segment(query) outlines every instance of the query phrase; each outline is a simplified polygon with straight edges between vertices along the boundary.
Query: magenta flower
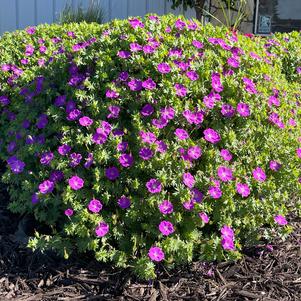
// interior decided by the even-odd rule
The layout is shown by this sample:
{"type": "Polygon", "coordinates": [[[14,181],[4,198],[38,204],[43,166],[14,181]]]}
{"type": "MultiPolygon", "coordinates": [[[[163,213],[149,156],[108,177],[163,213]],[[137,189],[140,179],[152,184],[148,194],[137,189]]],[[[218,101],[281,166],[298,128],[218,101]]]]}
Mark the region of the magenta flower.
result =
{"type": "Polygon", "coordinates": [[[124,196],[120,197],[118,200],[118,205],[121,207],[119,208],[125,209],[129,208],[131,204],[131,203],[130,199],[124,196]]]}
{"type": "Polygon", "coordinates": [[[254,169],[252,173],[253,173],[253,175],[254,179],[260,182],[264,182],[266,179],[266,175],[264,171],[260,167],[256,167],[258,168],[254,169]]]}
{"type": "Polygon", "coordinates": [[[218,143],[221,139],[220,135],[214,130],[210,128],[209,128],[205,130],[204,131],[204,139],[209,142],[213,144],[214,144],[218,143]]]}
{"type": "Polygon", "coordinates": [[[143,148],[141,148],[139,152],[139,157],[144,160],[148,160],[152,158],[154,154],[153,155],[153,151],[149,148],[145,147],[143,148]]]}
{"type": "Polygon", "coordinates": [[[221,92],[223,91],[223,87],[221,83],[220,74],[218,73],[213,73],[211,77],[211,83],[213,90],[217,92],[221,92]]]}
{"type": "Polygon", "coordinates": [[[218,176],[221,180],[221,181],[225,182],[230,181],[233,179],[232,172],[232,170],[231,169],[224,166],[220,166],[217,171],[218,176]]]}
{"type": "Polygon", "coordinates": [[[288,223],[285,217],[281,215],[278,215],[274,217],[274,221],[278,224],[282,226],[285,225],[289,224],[288,223]]]}
{"type": "Polygon", "coordinates": [[[119,172],[118,168],[113,166],[113,167],[106,168],[105,172],[105,176],[110,180],[112,181],[116,180],[119,176],[119,172]]]}
{"type": "Polygon", "coordinates": [[[276,171],[278,171],[281,167],[282,166],[279,162],[271,160],[269,165],[271,170],[276,171]]]}
{"type": "Polygon", "coordinates": [[[297,156],[300,158],[301,158],[301,148],[298,148],[296,151],[297,156]]]}
{"type": "Polygon", "coordinates": [[[118,106],[109,106],[108,109],[110,112],[107,116],[108,119],[116,119],[120,116],[119,115],[121,108],[118,106]]]}
{"type": "Polygon", "coordinates": [[[195,202],[192,200],[188,200],[190,201],[187,201],[182,204],[185,210],[190,211],[194,209],[195,202]]]}
{"type": "Polygon", "coordinates": [[[53,182],[49,180],[46,180],[42,182],[39,186],[39,190],[42,194],[46,194],[51,193],[54,189],[54,182],[53,182]]]}
{"type": "Polygon", "coordinates": [[[142,82],[142,87],[148,90],[152,90],[156,88],[156,83],[150,78],[148,78],[148,79],[142,82]]]}
{"type": "Polygon", "coordinates": [[[155,179],[150,179],[146,184],[146,186],[149,192],[153,194],[158,193],[160,193],[162,189],[161,182],[159,180],[155,179]]]}
{"type": "Polygon", "coordinates": [[[133,52],[137,52],[142,50],[142,46],[140,44],[136,43],[130,43],[130,50],[133,52]]]}
{"type": "Polygon", "coordinates": [[[158,205],[160,206],[158,206],[161,213],[165,215],[170,214],[173,212],[173,205],[170,201],[166,200],[163,201],[163,202],[158,205]]]}
{"type": "Polygon", "coordinates": [[[184,185],[185,185],[190,188],[194,188],[193,187],[195,183],[195,180],[192,174],[188,172],[189,173],[184,173],[182,177],[184,185]]]}
{"type": "Polygon", "coordinates": [[[178,128],[175,130],[175,134],[179,140],[184,140],[189,138],[189,135],[186,130],[178,128]]]}
{"type": "Polygon", "coordinates": [[[165,107],[160,110],[161,116],[163,118],[167,120],[172,120],[175,116],[175,111],[173,107],[165,107]]]}
{"type": "Polygon", "coordinates": [[[220,188],[215,186],[211,186],[210,188],[209,186],[208,192],[212,198],[217,199],[218,199],[222,196],[222,192],[220,188]]]}
{"type": "Polygon", "coordinates": [[[230,251],[235,250],[235,248],[233,240],[228,238],[222,238],[221,243],[224,250],[228,250],[230,251]]]}
{"type": "Polygon", "coordinates": [[[129,58],[131,55],[131,53],[129,51],[121,50],[117,52],[118,57],[125,59],[129,58]]]}
{"type": "Polygon", "coordinates": [[[177,84],[179,83],[175,84],[175,86],[174,86],[176,90],[176,95],[180,97],[185,97],[187,93],[187,91],[186,87],[181,84],[177,84]]]}
{"type": "Polygon", "coordinates": [[[251,112],[250,114],[250,109],[248,105],[244,103],[238,103],[237,108],[237,112],[238,112],[240,116],[245,117],[246,117],[250,116],[251,112]]]}
{"type": "Polygon", "coordinates": [[[95,231],[97,237],[102,237],[106,235],[109,231],[109,226],[108,224],[104,222],[100,222],[96,228],[95,231]]]}
{"type": "Polygon", "coordinates": [[[224,238],[234,239],[234,232],[232,228],[226,225],[224,225],[221,229],[221,233],[224,238]]]}
{"type": "Polygon", "coordinates": [[[172,223],[168,221],[161,221],[159,225],[159,229],[161,233],[165,236],[167,236],[171,234],[175,231],[172,223]]]}
{"type": "Polygon", "coordinates": [[[74,213],[73,209],[69,208],[65,210],[64,213],[65,215],[69,217],[73,215],[74,213]]]}
{"type": "Polygon", "coordinates": [[[201,212],[198,214],[199,216],[206,225],[209,221],[209,218],[207,214],[203,212],[201,212]]]}
{"type": "Polygon", "coordinates": [[[200,158],[202,154],[202,151],[200,147],[198,146],[193,146],[187,149],[189,150],[187,151],[188,155],[191,159],[196,160],[200,158]]]}
{"type": "Polygon", "coordinates": [[[130,24],[134,29],[140,27],[140,28],[144,28],[144,26],[143,22],[136,18],[132,19],[130,19],[128,20],[130,24]]]}
{"type": "Polygon", "coordinates": [[[171,68],[168,63],[161,63],[159,64],[158,64],[157,68],[160,73],[165,74],[169,73],[171,70],[171,68]]]}
{"type": "Polygon", "coordinates": [[[70,178],[68,182],[70,187],[72,188],[70,189],[77,190],[81,189],[84,185],[84,180],[81,178],[77,176],[74,176],[70,178]]]}
{"type": "Polygon", "coordinates": [[[102,210],[103,206],[103,205],[100,201],[96,199],[93,199],[89,202],[88,207],[88,208],[91,212],[96,213],[97,213],[102,210]]]}
{"type": "Polygon", "coordinates": [[[156,138],[155,134],[154,134],[151,132],[145,132],[141,131],[140,134],[140,136],[143,142],[150,144],[151,144],[155,142],[157,138],[156,138]]]}
{"type": "Polygon", "coordinates": [[[80,125],[83,126],[87,127],[92,125],[93,124],[93,120],[87,116],[84,116],[80,118],[79,121],[80,125]]]}
{"type": "Polygon", "coordinates": [[[160,262],[160,261],[164,260],[165,256],[165,255],[162,249],[158,247],[151,247],[149,250],[148,255],[152,261],[160,262]]]}
{"type": "Polygon", "coordinates": [[[246,184],[241,183],[237,183],[236,185],[236,189],[237,193],[241,195],[243,197],[248,197],[250,194],[250,189],[248,185],[246,184]]]}
{"type": "Polygon", "coordinates": [[[193,46],[199,49],[200,49],[204,47],[204,44],[197,40],[193,40],[192,43],[193,46]]]}
{"type": "Polygon", "coordinates": [[[222,149],[220,152],[221,157],[226,161],[231,161],[233,156],[232,155],[229,150],[225,149],[222,149]]]}
{"type": "Polygon", "coordinates": [[[119,163],[124,167],[131,167],[133,164],[134,163],[134,159],[132,155],[130,154],[122,154],[119,158],[119,163]]]}

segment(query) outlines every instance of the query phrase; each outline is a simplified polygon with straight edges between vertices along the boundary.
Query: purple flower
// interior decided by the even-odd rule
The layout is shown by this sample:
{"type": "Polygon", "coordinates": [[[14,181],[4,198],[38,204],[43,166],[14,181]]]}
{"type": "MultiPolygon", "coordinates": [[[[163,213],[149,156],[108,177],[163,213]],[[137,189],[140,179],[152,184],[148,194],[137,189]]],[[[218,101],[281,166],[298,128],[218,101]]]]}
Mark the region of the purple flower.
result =
{"type": "Polygon", "coordinates": [[[136,18],[132,19],[130,19],[128,20],[130,24],[134,29],[140,27],[140,28],[144,28],[144,26],[143,22],[136,18]]]}
{"type": "Polygon", "coordinates": [[[162,249],[158,247],[151,247],[149,250],[148,255],[152,261],[160,262],[160,261],[164,260],[165,256],[165,255],[162,249]]]}
{"type": "Polygon", "coordinates": [[[234,68],[238,68],[240,65],[239,61],[234,57],[230,57],[227,61],[228,65],[234,68]]]}
{"type": "Polygon", "coordinates": [[[97,237],[102,237],[106,235],[109,231],[109,226],[108,224],[104,222],[100,222],[96,228],[95,231],[97,237]]]}
{"type": "Polygon", "coordinates": [[[96,213],[97,213],[102,210],[103,206],[101,202],[100,201],[96,199],[93,199],[89,202],[88,207],[88,208],[91,212],[96,213]]]}
{"type": "Polygon", "coordinates": [[[232,170],[231,169],[224,166],[220,166],[217,171],[218,176],[221,180],[221,181],[225,182],[230,181],[233,179],[232,172],[232,170]]]}
{"type": "Polygon", "coordinates": [[[209,221],[209,218],[207,214],[203,212],[201,212],[198,214],[199,216],[206,225],[209,221]]]}
{"type": "Polygon", "coordinates": [[[133,52],[137,52],[142,50],[142,46],[140,44],[136,43],[130,43],[130,50],[133,52]]]}
{"type": "Polygon", "coordinates": [[[81,178],[77,176],[74,176],[70,178],[68,182],[70,187],[72,188],[70,189],[77,190],[81,189],[84,185],[84,180],[81,178]]]}
{"type": "Polygon", "coordinates": [[[132,155],[130,154],[122,154],[119,158],[119,162],[122,166],[128,168],[126,167],[131,167],[133,165],[134,161],[134,159],[132,155]]]}
{"type": "Polygon", "coordinates": [[[119,80],[123,81],[127,81],[129,77],[129,76],[128,72],[124,71],[120,73],[119,76],[119,80]]]}
{"type": "Polygon", "coordinates": [[[190,188],[194,188],[193,187],[195,183],[195,180],[192,174],[188,172],[189,173],[184,173],[182,177],[184,185],[185,185],[190,188]]]}
{"type": "Polygon", "coordinates": [[[231,105],[227,104],[223,104],[221,110],[221,114],[226,117],[229,118],[233,117],[235,114],[235,107],[234,109],[231,105]]]}
{"type": "Polygon", "coordinates": [[[160,193],[162,189],[162,187],[160,181],[156,179],[150,179],[146,184],[146,186],[149,192],[153,194],[158,193],[160,193]]]}
{"type": "Polygon", "coordinates": [[[37,204],[39,201],[38,194],[36,193],[34,193],[31,198],[32,205],[33,204],[37,204]]]}
{"type": "Polygon", "coordinates": [[[79,121],[80,125],[83,126],[87,127],[93,124],[93,120],[87,116],[84,116],[80,118],[79,121]]]}
{"type": "Polygon", "coordinates": [[[148,90],[152,90],[156,88],[156,83],[150,78],[148,78],[148,79],[142,82],[142,87],[148,90]]]}
{"type": "Polygon", "coordinates": [[[18,174],[23,172],[25,165],[25,163],[17,158],[18,157],[12,156],[7,161],[8,164],[11,170],[14,174],[18,174]]]}
{"type": "Polygon", "coordinates": [[[46,152],[44,153],[43,153],[40,160],[41,164],[45,165],[49,165],[54,158],[54,154],[51,152],[46,152]]]}
{"type": "Polygon", "coordinates": [[[194,189],[191,189],[192,199],[190,199],[194,202],[201,203],[204,197],[203,193],[196,188],[192,188],[194,189]]]}
{"type": "Polygon", "coordinates": [[[222,195],[222,192],[220,188],[215,186],[210,186],[212,187],[209,187],[208,191],[211,197],[215,199],[219,199],[222,195]]]}
{"type": "Polygon", "coordinates": [[[183,129],[178,128],[175,130],[175,134],[179,140],[184,140],[189,138],[189,134],[183,129]]]}
{"type": "Polygon", "coordinates": [[[162,108],[160,111],[162,119],[163,118],[167,120],[171,120],[173,119],[175,115],[175,111],[174,108],[170,107],[164,107],[166,108],[162,108]]]}
{"type": "Polygon", "coordinates": [[[35,32],[36,31],[35,27],[31,27],[33,26],[29,27],[26,29],[26,32],[31,35],[33,35],[35,32]]]}
{"type": "Polygon", "coordinates": [[[73,215],[74,213],[73,209],[69,208],[65,210],[64,213],[65,215],[69,217],[73,215]]]}
{"type": "Polygon", "coordinates": [[[171,234],[175,231],[172,223],[168,221],[161,221],[159,225],[159,229],[161,233],[165,236],[167,236],[171,234]]]}
{"type": "Polygon", "coordinates": [[[143,148],[141,148],[139,152],[139,157],[144,160],[148,160],[152,158],[154,154],[153,155],[153,151],[149,148],[145,147],[143,148]]]}
{"type": "Polygon", "coordinates": [[[222,149],[220,152],[221,157],[226,161],[231,161],[233,156],[232,155],[229,150],[225,149],[222,149]]]}
{"type": "Polygon", "coordinates": [[[154,113],[154,109],[152,105],[151,104],[148,104],[144,105],[140,112],[142,116],[146,117],[152,115],[154,113]]]}
{"type": "Polygon", "coordinates": [[[285,217],[281,215],[278,215],[274,217],[274,221],[278,224],[282,226],[285,225],[289,224],[288,223],[285,217]]]}
{"type": "Polygon", "coordinates": [[[70,157],[71,161],[69,165],[72,167],[75,167],[80,164],[80,163],[82,159],[82,155],[78,153],[74,153],[70,154],[70,157]]]}
{"type": "Polygon", "coordinates": [[[168,63],[161,63],[159,64],[158,64],[157,68],[160,73],[165,74],[169,73],[171,70],[171,68],[168,63]]]}
{"type": "Polygon", "coordinates": [[[125,152],[127,150],[128,146],[128,142],[124,141],[123,141],[119,143],[118,142],[117,149],[117,150],[121,152],[125,152]]]}
{"type": "Polygon", "coordinates": [[[56,97],[54,101],[54,105],[60,107],[64,105],[65,105],[66,99],[66,95],[60,95],[56,97]]]}
{"type": "Polygon", "coordinates": [[[213,144],[215,144],[219,142],[221,138],[219,134],[214,130],[210,128],[209,128],[205,130],[204,131],[204,139],[209,142],[213,144]]]}
{"type": "Polygon", "coordinates": [[[58,170],[53,170],[50,175],[49,177],[49,181],[50,180],[55,183],[56,183],[64,179],[64,173],[62,171],[58,170]]]}
{"type": "Polygon", "coordinates": [[[87,161],[84,163],[84,167],[86,168],[89,168],[93,163],[94,162],[94,158],[93,153],[89,153],[87,158],[85,160],[87,161]]]}
{"type": "Polygon", "coordinates": [[[143,86],[142,85],[142,81],[137,79],[134,79],[129,82],[128,83],[128,87],[129,87],[131,91],[138,91],[142,90],[143,86]]]}
{"type": "Polygon", "coordinates": [[[204,44],[197,40],[193,40],[192,43],[193,46],[199,49],[200,49],[204,47],[204,44]]]}
{"type": "Polygon", "coordinates": [[[195,203],[193,200],[188,200],[190,201],[187,201],[182,204],[185,210],[189,211],[193,210],[195,203]]]}
{"type": "Polygon", "coordinates": [[[259,167],[257,167],[257,168],[253,170],[252,174],[253,174],[254,179],[260,182],[264,182],[266,179],[266,175],[264,171],[259,167]]]}
{"type": "Polygon", "coordinates": [[[43,181],[39,186],[39,189],[40,193],[44,194],[51,193],[54,189],[54,182],[53,182],[49,180],[47,180],[43,181]]]}
{"type": "Polygon", "coordinates": [[[68,121],[73,121],[78,119],[81,114],[81,111],[77,109],[72,110],[68,115],[67,118],[68,121]]]}
{"type": "Polygon", "coordinates": [[[10,102],[10,101],[8,97],[4,95],[0,96],[0,104],[3,106],[5,106],[9,104],[10,102]]]}
{"type": "Polygon", "coordinates": [[[156,150],[161,153],[165,153],[167,150],[167,146],[165,142],[161,140],[157,140],[156,142],[157,148],[156,150]]]}
{"type": "Polygon", "coordinates": [[[238,103],[237,108],[237,112],[238,112],[240,116],[245,117],[251,116],[250,115],[250,109],[248,105],[244,103],[238,103]]]}
{"type": "Polygon", "coordinates": [[[176,95],[180,97],[185,97],[187,93],[187,90],[185,86],[181,84],[177,84],[179,83],[175,84],[174,88],[176,89],[176,95]]]}
{"type": "Polygon", "coordinates": [[[106,168],[105,172],[105,176],[110,180],[112,181],[116,180],[119,176],[119,172],[118,168],[113,166],[113,167],[106,168]]]}
{"type": "Polygon", "coordinates": [[[30,45],[26,45],[25,48],[25,55],[28,56],[32,56],[32,55],[34,52],[34,46],[29,44],[30,45]]]}
{"type": "Polygon", "coordinates": [[[186,75],[191,81],[195,81],[199,79],[199,76],[197,72],[193,71],[188,71],[187,70],[186,75]]]}
{"type": "Polygon", "coordinates": [[[248,185],[246,184],[241,183],[237,183],[236,185],[236,189],[237,193],[241,195],[243,197],[248,197],[250,194],[250,189],[248,185]]]}
{"type": "Polygon", "coordinates": [[[130,199],[124,196],[120,197],[118,200],[118,205],[121,207],[119,208],[125,209],[129,208],[131,204],[131,203],[130,199]]]}
{"type": "Polygon", "coordinates": [[[71,147],[69,145],[65,144],[64,144],[60,146],[59,145],[58,150],[59,154],[63,156],[67,155],[71,150],[71,147]]]}
{"type": "Polygon", "coordinates": [[[187,151],[188,155],[191,159],[196,160],[200,158],[202,154],[202,151],[200,147],[198,146],[193,146],[187,149],[189,150],[187,151]]]}
{"type": "Polygon", "coordinates": [[[38,129],[42,129],[45,128],[48,123],[48,118],[46,114],[41,114],[36,124],[38,128],[38,129]]]}
{"type": "Polygon", "coordinates": [[[281,167],[282,166],[279,162],[275,161],[270,161],[270,164],[269,165],[271,170],[276,171],[278,171],[281,167]]]}
{"type": "Polygon", "coordinates": [[[163,202],[158,205],[160,206],[158,206],[161,213],[165,215],[170,214],[173,212],[173,205],[170,201],[166,200],[163,201],[163,202]]]}
{"type": "Polygon", "coordinates": [[[143,142],[150,144],[155,142],[157,138],[156,138],[155,134],[154,134],[151,132],[145,132],[141,131],[140,134],[140,136],[143,142]]]}

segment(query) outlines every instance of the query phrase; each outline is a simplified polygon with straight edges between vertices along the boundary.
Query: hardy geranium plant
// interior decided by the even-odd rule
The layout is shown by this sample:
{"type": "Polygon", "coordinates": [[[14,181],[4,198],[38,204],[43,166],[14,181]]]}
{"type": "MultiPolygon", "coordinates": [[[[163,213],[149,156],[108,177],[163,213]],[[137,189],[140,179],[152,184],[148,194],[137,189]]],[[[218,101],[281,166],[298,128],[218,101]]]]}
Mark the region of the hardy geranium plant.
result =
{"type": "Polygon", "coordinates": [[[259,229],[263,226],[275,233],[289,233],[290,227],[285,217],[294,195],[300,192],[300,84],[300,73],[296,67],[283,69],[283,64],[300,51],[300,33],[266,39],[243,35],[210,25],[202,26],[196,21],[172,16],[158,17],[150,14],[143,19],[137,18],[100,25],[92,24],[44,25],[4,35],[0,41],[1,158],[8,164],[3,179],[8,184],[11,198],[10,209],[15,212],[33,214],[39,223],[50,225],[48,233],[37,233],[28,244],[33,248],[45,249],[52,248],[67,257],[73,251],[92,252],[97,260],[114,262],[118,266],[133,266],[140,275],[147,278],[153,277],[157,261],[169,266],[196,258],[215,260],[239,258],[243,246],[261,240],[259,229]],[[288,70],[295,74],[288,77],[288,70]]]}

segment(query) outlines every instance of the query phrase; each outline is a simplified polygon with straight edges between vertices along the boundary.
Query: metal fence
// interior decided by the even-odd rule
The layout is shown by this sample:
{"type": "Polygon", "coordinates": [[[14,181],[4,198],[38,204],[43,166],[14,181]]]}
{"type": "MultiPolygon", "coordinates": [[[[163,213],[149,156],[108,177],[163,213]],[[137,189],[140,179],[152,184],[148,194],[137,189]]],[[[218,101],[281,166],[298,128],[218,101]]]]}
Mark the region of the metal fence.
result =
{"type": "MultiPolygon", "coordinates": [[[[35,25],[43,23],[52,23],[57,21],[60,13],[67,3],[71,3],[75,7],[81,3],[86,8],[91,0],[0,0],[0,34],[6,31],[12,31],[23,28],[30,25],[35,25]]],[[[191,9],[185,12],[180,7],[176,10],[171,10],[171,2],[166,0],[99,0],[105,14],[105,21],[117,18],[123,19],[129,16],[141,16],[147,13],[156,13],[160,15],[169,13],[180,14],[184,14],[188,17],[195,17],[195,12],[191,9]]]]}

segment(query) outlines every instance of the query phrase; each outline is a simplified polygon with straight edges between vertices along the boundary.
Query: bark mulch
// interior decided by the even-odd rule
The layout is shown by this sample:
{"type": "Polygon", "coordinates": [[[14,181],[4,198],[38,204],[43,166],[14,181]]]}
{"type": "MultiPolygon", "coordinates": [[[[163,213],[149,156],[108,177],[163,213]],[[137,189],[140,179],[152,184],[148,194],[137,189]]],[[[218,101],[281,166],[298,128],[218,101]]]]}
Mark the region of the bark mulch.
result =
{"type": "Polygon", "coordinates": [[[51,253],[42,254],[28,250],[20,240],[20,234],[23,230],[24,219],[13,215],[5,209],[7,201],[5,191],[0,191],[1,195],[0,206],[0,300],[40,301],[47,300],[124,300],[147,300],[151,301],[162,300],[194,300],[215,301],[224,300],[281,301],[292,300],[301,301],[301,220],[292,216],[289,223],[294,226],[295,230],[285,242],[276,241],[268,247],[264,245],[247,249],[244,258],[237,262],[224,262],[219,264],[198,262],[167,272],[162,266],[158,268],[158,278],[154,281],[140,281],[131,274],[129,270],[114,269],[107,265],[101,264],[92,260],[87,256],[74,256],[68,260],[64,260],[51,253]]]}

